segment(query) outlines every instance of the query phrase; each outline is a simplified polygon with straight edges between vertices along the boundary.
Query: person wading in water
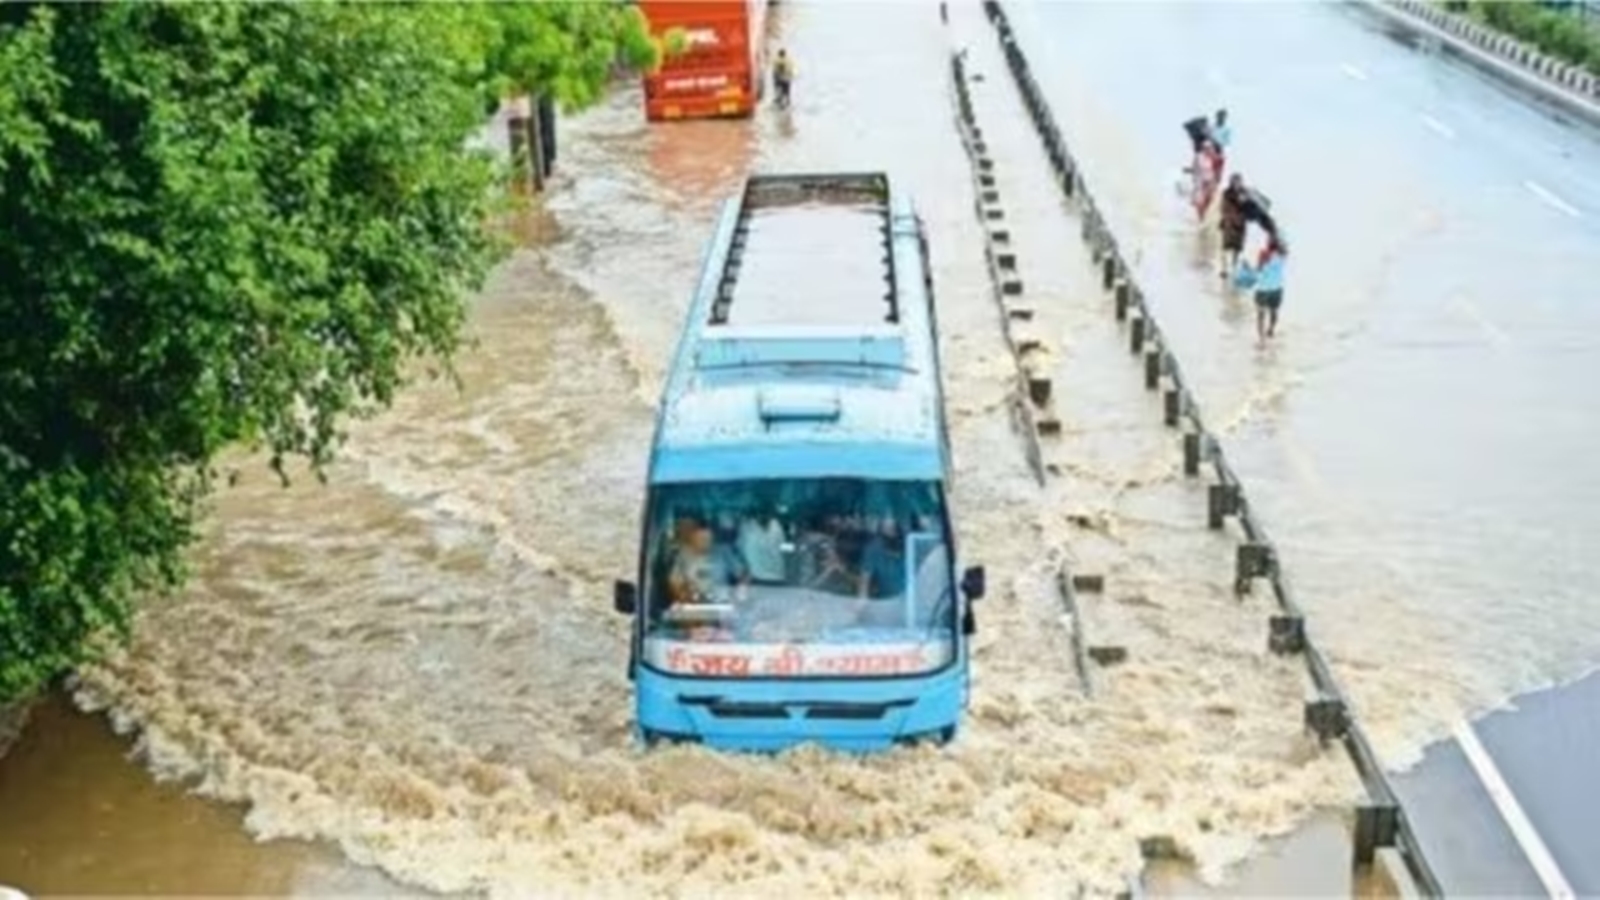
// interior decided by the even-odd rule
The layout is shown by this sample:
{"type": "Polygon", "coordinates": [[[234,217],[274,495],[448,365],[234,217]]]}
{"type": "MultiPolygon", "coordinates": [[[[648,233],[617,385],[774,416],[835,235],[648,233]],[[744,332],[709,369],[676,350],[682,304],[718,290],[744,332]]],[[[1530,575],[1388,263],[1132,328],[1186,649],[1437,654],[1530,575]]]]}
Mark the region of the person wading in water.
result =
{"type": "Polygon", "coordinates": [[[1198,220],[1203,221],[1218,191],[1223,163],[1223,158],[1215,143],[1207,137],[1202,141],[1200,153],[1196,156],[1192,174],[1191,202],[1198,220]]]}
{"type": "Polygon", "coordinates": [[[1285,262],[1287,247],[1276,233],[1268,232],[1268,242],[1260,254],[1257,268],[1259,273],[1254,286],[1257,311],[1257,322],[1258,338],[1264,342],[1274,336],[1283,298],[1285,262]]]}
{"type": "Polygon", "coordinates": [[[1220,203],[1220,222],[1222,253],[1221,277],[1227,279],[1235,273],[1245,241],[1247,222],[1245,207],[1248,199],[1241,174],[1235,173],[1229,178],[1227,187],[1222,192],[1220,203]]]}
{"type": "Polygon", "coordinates": [[[780,109],[788,109],[790,105],[792,83],[794,72],[792,60],[788,55],[786,49],[780,48],[773,65],[773,77],[776,94],[775,102],[780,109]]]}

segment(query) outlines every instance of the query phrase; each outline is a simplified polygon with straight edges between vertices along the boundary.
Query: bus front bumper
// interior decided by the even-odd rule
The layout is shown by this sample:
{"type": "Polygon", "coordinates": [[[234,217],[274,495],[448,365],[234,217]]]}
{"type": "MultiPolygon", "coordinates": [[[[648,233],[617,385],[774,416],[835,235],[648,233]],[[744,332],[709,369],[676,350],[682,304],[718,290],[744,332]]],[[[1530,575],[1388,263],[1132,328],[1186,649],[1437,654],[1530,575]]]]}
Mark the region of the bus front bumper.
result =
{"type": "Polygon", "coordinates": [[[683,679],[641,668],[638,679],[637,732],[648,743],[671,741],[698,743],[723,750],[775,752],[810,742],[844,752],[877,752],[902,744],[924,741],[944,742],[954,738],[966,703],[966,684],[962,667],[952,666],[945,671],[925,676],[854,681],[683,679]]]}

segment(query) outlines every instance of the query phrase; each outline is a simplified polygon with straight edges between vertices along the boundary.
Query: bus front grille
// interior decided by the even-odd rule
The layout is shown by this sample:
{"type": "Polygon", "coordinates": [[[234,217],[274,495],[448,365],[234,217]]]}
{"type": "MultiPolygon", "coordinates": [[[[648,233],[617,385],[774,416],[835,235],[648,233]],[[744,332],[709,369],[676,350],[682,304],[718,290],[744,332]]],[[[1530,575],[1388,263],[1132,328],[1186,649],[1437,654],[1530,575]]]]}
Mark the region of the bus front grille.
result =
{"type": "Polygon", "coordinates": [[[802,712],[804,718],[812,720],[847,720],[866,721],[882,719],[890,710],[911,705],[911,698],[881,702],[810,702],[798,701],[790,703],[738,701],[726,700],[720,697],[690,696],[680,695],[679,700],[685,705],[702,707],[714,717],[748,719],[783,719],[791,717],[791,709],[802,712]]]}

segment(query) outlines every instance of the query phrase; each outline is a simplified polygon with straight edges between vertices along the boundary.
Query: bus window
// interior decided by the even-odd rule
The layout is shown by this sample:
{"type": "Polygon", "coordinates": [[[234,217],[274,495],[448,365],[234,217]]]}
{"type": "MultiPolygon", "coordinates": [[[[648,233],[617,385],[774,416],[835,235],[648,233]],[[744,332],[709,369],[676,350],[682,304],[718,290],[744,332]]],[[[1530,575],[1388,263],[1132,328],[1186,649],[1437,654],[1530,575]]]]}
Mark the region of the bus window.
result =
{"type": "MultiPolygon", "coordinates": [[[[651,546],[656,558],[647,561],[646,658],[659,664],[685,645],[738,645],[754,657],[770,656],[783,648],[852,645],[892,644],[924,661],[908,671],[934,670],[953,658],[956,609],[943,496],[937,483],[855,479],[758,480],[660,485],[652,496],[651,546]]],[[[836,675],[819,656],[816,670],[784,672],[793,675],[836,675]]],[[[809,658],[802,652],[787,662],[804,668],[809,658]]],[[[887,675],[909,673],[903,665],[887,675]]]]}

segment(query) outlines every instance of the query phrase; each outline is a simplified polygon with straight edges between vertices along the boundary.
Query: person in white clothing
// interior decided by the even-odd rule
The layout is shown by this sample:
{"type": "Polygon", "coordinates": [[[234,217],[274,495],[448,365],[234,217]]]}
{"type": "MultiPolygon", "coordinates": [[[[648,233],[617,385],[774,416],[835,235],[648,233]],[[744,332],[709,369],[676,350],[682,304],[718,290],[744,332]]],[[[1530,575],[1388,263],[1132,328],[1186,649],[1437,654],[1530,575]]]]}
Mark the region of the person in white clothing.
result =
{"type": "Polygon", "coordinates": [[[786,538],[783,528],[776,516],[769,511],[764,511],[760,514],[744,518],[740,525],[737,540],[738,551],[744,562],[751,580],[757,583],[780,584],[786,581],[787,571],[783,549],[786,538]]]}

